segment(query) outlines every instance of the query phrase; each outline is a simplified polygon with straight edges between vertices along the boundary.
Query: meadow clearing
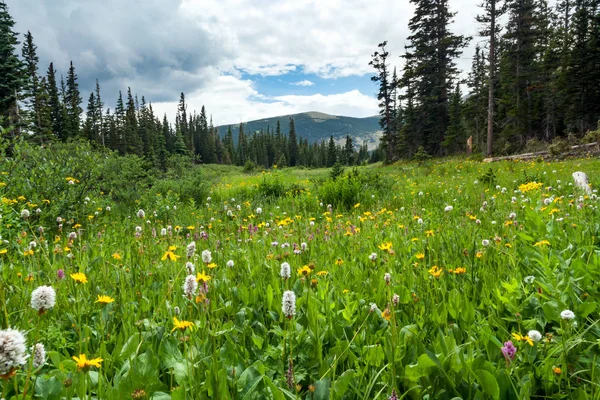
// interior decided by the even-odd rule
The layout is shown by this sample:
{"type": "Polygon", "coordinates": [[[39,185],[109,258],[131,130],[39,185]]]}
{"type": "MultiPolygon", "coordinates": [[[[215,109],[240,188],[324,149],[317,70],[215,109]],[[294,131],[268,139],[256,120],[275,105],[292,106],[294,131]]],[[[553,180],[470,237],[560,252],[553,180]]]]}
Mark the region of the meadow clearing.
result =
{"type": "Polygon", "coordinates": [[[70,158],[67,144],[50,153],[23,145],[0,164],[0,277],[0,366],[2,398],[9,399],[368,399],[600,399],[599,344],[600,214],[597,193],[574,187],[572,172],[587,172],[593,188],[599,184],[600,164],[596,159],[577,159],[558,162],[503,162],[488,164],[462,159],[351,168],[333,177],[330,170],[275,169],[244,174],[241,168],[207,166],[175,169],[171,176],[140,187],[149,177],[132,174],[136,160],[115,167],[116,160],[85,150],[70,158]]]}

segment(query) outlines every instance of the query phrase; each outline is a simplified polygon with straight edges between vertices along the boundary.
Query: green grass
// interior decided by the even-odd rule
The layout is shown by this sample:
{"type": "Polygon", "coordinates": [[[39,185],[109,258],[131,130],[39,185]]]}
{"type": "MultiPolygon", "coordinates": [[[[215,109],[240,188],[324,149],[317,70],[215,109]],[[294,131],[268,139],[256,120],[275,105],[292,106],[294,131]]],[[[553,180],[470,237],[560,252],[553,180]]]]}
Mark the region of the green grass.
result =
{"type": "MultiPolygon", "coordinates": [[[[597,188],[600,163],[594,159],[549,163],[500,162],[489,165],[461,159],[346,169],[344,176],[331,181],[328,170],[288,169],[244,174],[241,168],[214,166],[193,167],[188,176],[200,176],[197,193],[175,176],[140,191],[135,203],[115,203],[114,193],[85,180],[83,171],[63,169],[51,177],[29,167],[29,175],[10,162],[0,167],[1,224],[0,229],[1,325],[26,332],[28,346],[42,342],[49,356],[44,366],[34,369],[30,361],[0,383],[4,398],[195,399],[387,399],[395,389],[398,397],[440,399],[599,398],[598,375],[600,246],[597,195],[585,196],[571,185],[571,172],[584,170],[597,188]],[[31,292],[41,284],[54,287],[57,297],[55,306],[40,316],[30,305],[31,292]],[[188,261],[211,279],[186,298],[183,288],[188,261]],[[291,319],[282,314],[282,295],[288,289],[296,294],[296,313],[291,319]],[[72,356],[102,357],[101,367],[79,370],[72,356]],[[514,337],[537,329],[543,338],[532,344],[514,337]],[[510,340],[517,349],[514,359],[505,359],[500,349],[510,340]],[[532,180],[544,185],[525,193],[514,192],[532,180]],[[191,328],[174,330],[174,318],[194,323],[191,328]],[[281,263],[291,264],[291,278],[280,278],[281,263]],[[77,283],[69,274],[82,271],[89,282],[77,283]],[[575,320],[563,320],[559,314],[566,309],[574,311],[575,320]],[[197,252],[188,258],[185,247],[194,240],[197,252]],[[100,294],[115,300],[107,305],[95,302],[100,294]],[[67,173],[80,180],[74,186],[64,183],[67,173]],[[57,192],[39,191],[56,180],[57,192]],[[212,252],[210,264],[201,260],[204,249],[212,252]],[[178,260],[164,259],[170,247],[178,260]],[[23,208],[30,210],[29,218],[21,218],[23,208]],[[64,280],[56,277],[59,270],[66,272],[64,280]],[[144,219],[137,216],[138,208],[145,211],[144,219]],[[297,272],[305,265],[306,276],[297,272]],[[62,230],[55,220],[62,217],[62,230]]],[[[86,179],[104,179],[102,173],[86,179]]]]}

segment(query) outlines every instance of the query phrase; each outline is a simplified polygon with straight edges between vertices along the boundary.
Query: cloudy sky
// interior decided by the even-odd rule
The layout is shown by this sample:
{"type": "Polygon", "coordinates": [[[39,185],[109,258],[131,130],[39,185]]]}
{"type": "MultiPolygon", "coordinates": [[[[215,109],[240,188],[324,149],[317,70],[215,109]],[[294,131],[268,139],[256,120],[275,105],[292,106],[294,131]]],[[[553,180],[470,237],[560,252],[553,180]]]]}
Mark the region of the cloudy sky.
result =
{"type": "MultiPolygon", "coordinates": [[[[19,0],[4,0],[16,21],[16,30],[21,33],[30,30],[37,45],[41,71],[45,71],[51,60],[60,73],[65,74],[70,60],[74,61],[85,103],[98,77],[106,106],[112,107],[120,89],[125,92],[128,86],[151,102],[155,110],[173,117],[180,92],[184,91],[191,110],[206,106],[216,125],[231,124],[265,117],[309,111],[361,117],[377,114],[376,87],[371,81],[370,56],[381,41],[387,40],[392,63],[399,67],[408,32],[407,24],[414,11],[408,0],[19,0]]],[[[451,9],[457,12],[453,29],[457,34],[474,35],[478,0],[450,0],[451,9]]],[[[469,70],[476,37],[457,64],[465,71],[469,70]]]]}

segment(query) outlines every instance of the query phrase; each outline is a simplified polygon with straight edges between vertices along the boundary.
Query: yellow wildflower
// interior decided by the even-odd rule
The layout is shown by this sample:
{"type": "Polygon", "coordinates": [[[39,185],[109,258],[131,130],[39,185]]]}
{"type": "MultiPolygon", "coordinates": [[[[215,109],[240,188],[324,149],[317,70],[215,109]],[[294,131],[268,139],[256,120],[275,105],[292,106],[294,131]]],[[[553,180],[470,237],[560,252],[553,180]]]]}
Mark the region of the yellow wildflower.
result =
{"type": "Polygon", "coordinates": [[[100,364],[103,360],[102,358],[88,359],[87,358],[85,354],[80,354],[79,358],[75,356],[71,357],[76,361],[76,364],[79,370],[85,369],[83,370],[85,370],[92,366],[99,368],[100,368],[100,364]]]}
{"type": "Polygon", "coordinates": [[[75,282],[84,284],[88,282],[87,278],[85,274],[81,272],[77,272],[77,273],[70,274],[70,276],[75,282]]]}
{"type": "Polygon", "coordinates": [[[184,320],[180,321],[176,318],[178,317],[173,317],[174,328],[173,328],[171,332],[172,332],[178,329],[183,331],[184,330],[188,328],[190,328],[190,330],[193,330],[194,325],[195,326],[193,322],[184,320]]]}
{"type": "Polygon", "coordinates": [[[98,297],[95,303],[107,304],[112,303],[115,301],[112,297],[105,295],[98,295],[98,297]]]}

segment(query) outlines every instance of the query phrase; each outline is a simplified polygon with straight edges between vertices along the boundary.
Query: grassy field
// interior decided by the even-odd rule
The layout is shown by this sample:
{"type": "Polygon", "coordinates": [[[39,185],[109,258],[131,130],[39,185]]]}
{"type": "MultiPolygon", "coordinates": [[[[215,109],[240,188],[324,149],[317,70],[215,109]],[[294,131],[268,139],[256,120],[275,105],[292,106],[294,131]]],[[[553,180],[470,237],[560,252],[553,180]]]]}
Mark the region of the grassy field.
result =
{"type": "MultiPolygon", "coordinates": [[[[461,160],[348,169],[333,179],[330,170],[283,169],[247,174],[234,167],[197,167],[202,196],[184,198],[173,175],[169,185],[156,183],[126,206],[83,169],[20,170],[17,162],[0,164],[0,275],[0,367],[2,398],[193,399],[476,399],[600,399],[599,343],[600,217],[597,194],[574,187],[572,172],[587,172],[593,188],[600,184],[600,163],[593,158],[560,162],[505,162],[490,164],[461,160]]],[[[123,188],[135,187],[135,181],[123,181],[123,188]]]]}

